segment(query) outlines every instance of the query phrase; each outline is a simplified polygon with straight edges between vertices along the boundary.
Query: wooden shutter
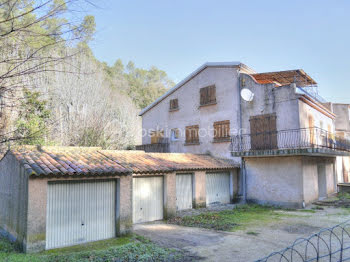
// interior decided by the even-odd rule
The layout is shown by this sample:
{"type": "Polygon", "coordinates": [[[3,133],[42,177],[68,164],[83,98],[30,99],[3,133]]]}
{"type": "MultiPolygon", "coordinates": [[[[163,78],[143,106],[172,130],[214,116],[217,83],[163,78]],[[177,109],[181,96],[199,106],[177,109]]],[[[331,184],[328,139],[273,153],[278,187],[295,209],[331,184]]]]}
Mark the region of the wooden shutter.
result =
{"type": "Polygon", "coordinates": [[[178,109],[178,99],[171,99],[170,102],[170,110],[174,110],[178,109]]]}
{"type": "Polygon", "coordinates": [[[211,85],[213,86],[208,86],[200,89],[200,104],[201,106],[205,105],[212,104],[216,103],[216,89],[215,85],[211,85]]]}
{"type": "Polygon", "coordinates": [[[311,115],[308,116],[309,125],[310,137],[310,141],[311,145],[315,145],[316,144],[315,131],[314,127],[315,127],[314,121],[314,117],[311,115]]]}
{"type": "Polygon", "coordinates": [[[251,144],[251,150],[277,149],[277,137],[276,114],[267,114],[265,115],[252,116],[250,119],[251,144]]]}
{"type": "Polygon", "coordinates": [[[191,126],[187,126],[186,129],[186,143],[191,144],[195,143],[199,143],[199,137],[198,133],[199,131],[199,127],[198,125],[195,125],[191,126]]]}
{"type": "Polygon", "coordinates": [[[229,139],[230,135],[230,121],[228,120],[224,120],[226,121],[222,121],[214,122],[214,141],[226,140],[229,139]]]}
{"type": "Polygon", "coordinates": [[[161,143],[164,136],[164,131],[155,131],[151,133],[151,144],[161,143]]]}

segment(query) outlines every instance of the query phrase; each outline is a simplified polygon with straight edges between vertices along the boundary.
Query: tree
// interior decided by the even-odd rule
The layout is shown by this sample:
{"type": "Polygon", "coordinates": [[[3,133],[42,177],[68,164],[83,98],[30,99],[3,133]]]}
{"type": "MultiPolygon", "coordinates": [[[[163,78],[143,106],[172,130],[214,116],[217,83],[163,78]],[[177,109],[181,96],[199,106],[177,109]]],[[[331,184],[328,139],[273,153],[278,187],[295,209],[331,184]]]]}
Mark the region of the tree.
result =
{"type": "Polygon", "coordinates": [[[19,118],[16,122],[16,127],[15,138],[21,138],[18,142],[20,144],[24,144],[41,145],[45,143],[46,138],[48,134],[48,124],[50,117],[50,112],[47,108],[47,102],[39,99],[41,93],[37,92],[32,92],[28,90],[24,90],[25,96],[21,103],[21,110],[19,114],[19,118]]]}
{"type": "MultiPolygon", "coordinates": [[[[24,105],[21,101],[25,94],[24,89],[30,90],[36,88],[35,78],[40,75],[56,70],[57,66],[78,53],[80,49],[70,49],[69,47],[88,41],[94,31],[94,18],[90,16],[84,17],[79,17],[79,12],[72,11],[77,8],[80,1],[76,0],[38,0],[34,1],[22,0],[3,0],[0,5],[0,95],[2,98],[2,107],[7,108],[10,112],[24,105]],[[74,19],[68,19],[74,14],[74,19]]],[[[20,139],[25,137],[18,137],[20,134],[14,130],[13,132],[3,129],[0,135],[0,142],[5,142],[16,138],[20,139]]]]}

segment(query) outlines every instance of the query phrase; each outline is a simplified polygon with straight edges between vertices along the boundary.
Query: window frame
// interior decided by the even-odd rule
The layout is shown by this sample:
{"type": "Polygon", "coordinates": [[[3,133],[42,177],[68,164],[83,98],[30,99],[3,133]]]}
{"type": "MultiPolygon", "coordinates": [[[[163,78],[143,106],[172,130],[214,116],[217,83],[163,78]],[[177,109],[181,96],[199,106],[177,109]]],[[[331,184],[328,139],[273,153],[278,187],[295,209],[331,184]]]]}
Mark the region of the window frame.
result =
{"type": "Polygon", "coordinates": [[[170,140],[173,142],[179,141],[180,137],[179,133],[179,129],[177,128],[173,128],[171,129],[170,140]]]}

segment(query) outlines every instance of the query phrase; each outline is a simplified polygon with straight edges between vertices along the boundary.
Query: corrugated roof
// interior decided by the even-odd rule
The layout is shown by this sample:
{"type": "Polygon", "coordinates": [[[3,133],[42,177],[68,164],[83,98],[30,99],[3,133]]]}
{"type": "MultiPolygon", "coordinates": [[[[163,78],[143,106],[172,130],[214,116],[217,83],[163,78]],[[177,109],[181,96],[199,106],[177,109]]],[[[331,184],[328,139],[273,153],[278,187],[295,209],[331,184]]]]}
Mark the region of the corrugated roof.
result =
{"type": "Polygon", "coordinates": [[[207,155],[185,153],[145,153],[142,151],[130,153],[127,151],[100,151],[105,155],[115,160],[128,169],[132,169],[134,173],[144,173],[165,172],[199,170],[206,170],[231,169],[238,166],[240,165],[231,160],[217,158],[207,155]]]}
{"type": "Polygon", "coordinates": [[[62,176],[63,175],[81,175],[92,176],[119,175],[135,173],[157,173],[178,171],[231,169],[240,165],[230,160],[214,158],[208,155],[204,155],[175,153],[146,153],[142,151],[126,151],[104,150],[100,148],[72,147],[45,147],[25,146],[9,150],[23,166],[29,175],[43,176],[52,175],[62,176]]]}
{"type": "Polygon", "coordinates": [[[254,74],[250,74],[258,83],[262,84],[271,83],[275,83],[281,85],[288,85],[294,83],[295,83],[299,86],[304,86],[315,85],[317,84],[315,80],[314,80],[301,69],[297,69],[295,70],[280,71],[272,72],[260,73],[254,74]]]}

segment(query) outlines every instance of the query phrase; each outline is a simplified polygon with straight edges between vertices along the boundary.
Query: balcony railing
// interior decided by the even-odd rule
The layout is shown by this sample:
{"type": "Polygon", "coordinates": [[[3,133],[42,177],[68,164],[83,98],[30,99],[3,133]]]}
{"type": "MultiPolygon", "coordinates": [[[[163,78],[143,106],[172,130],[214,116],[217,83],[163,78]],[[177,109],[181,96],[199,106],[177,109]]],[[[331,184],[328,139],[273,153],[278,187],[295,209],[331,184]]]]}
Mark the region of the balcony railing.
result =
{"type": "Polygon", "coordinates": [[[272,132],[265,132],[253,134],[244,134],[231,137],[231,152],[244,152],[262,150],[294,149],[325,148],[333,150],[350,152],[350,141],[346,139],[337,136],[322,129],[314,127],[315,128],[306,128],[276,131],[272,132]]]}
{"type": "Polygon", "coordinates": [[[138,145],[136,146],[136,150],[141,150],[147,152],[153,152],[166,153],[170,152],[169,148],[169,144],[168,139],[164,138],[160,140],[159,139],[158,143],[148,144],[138,145]]]}

